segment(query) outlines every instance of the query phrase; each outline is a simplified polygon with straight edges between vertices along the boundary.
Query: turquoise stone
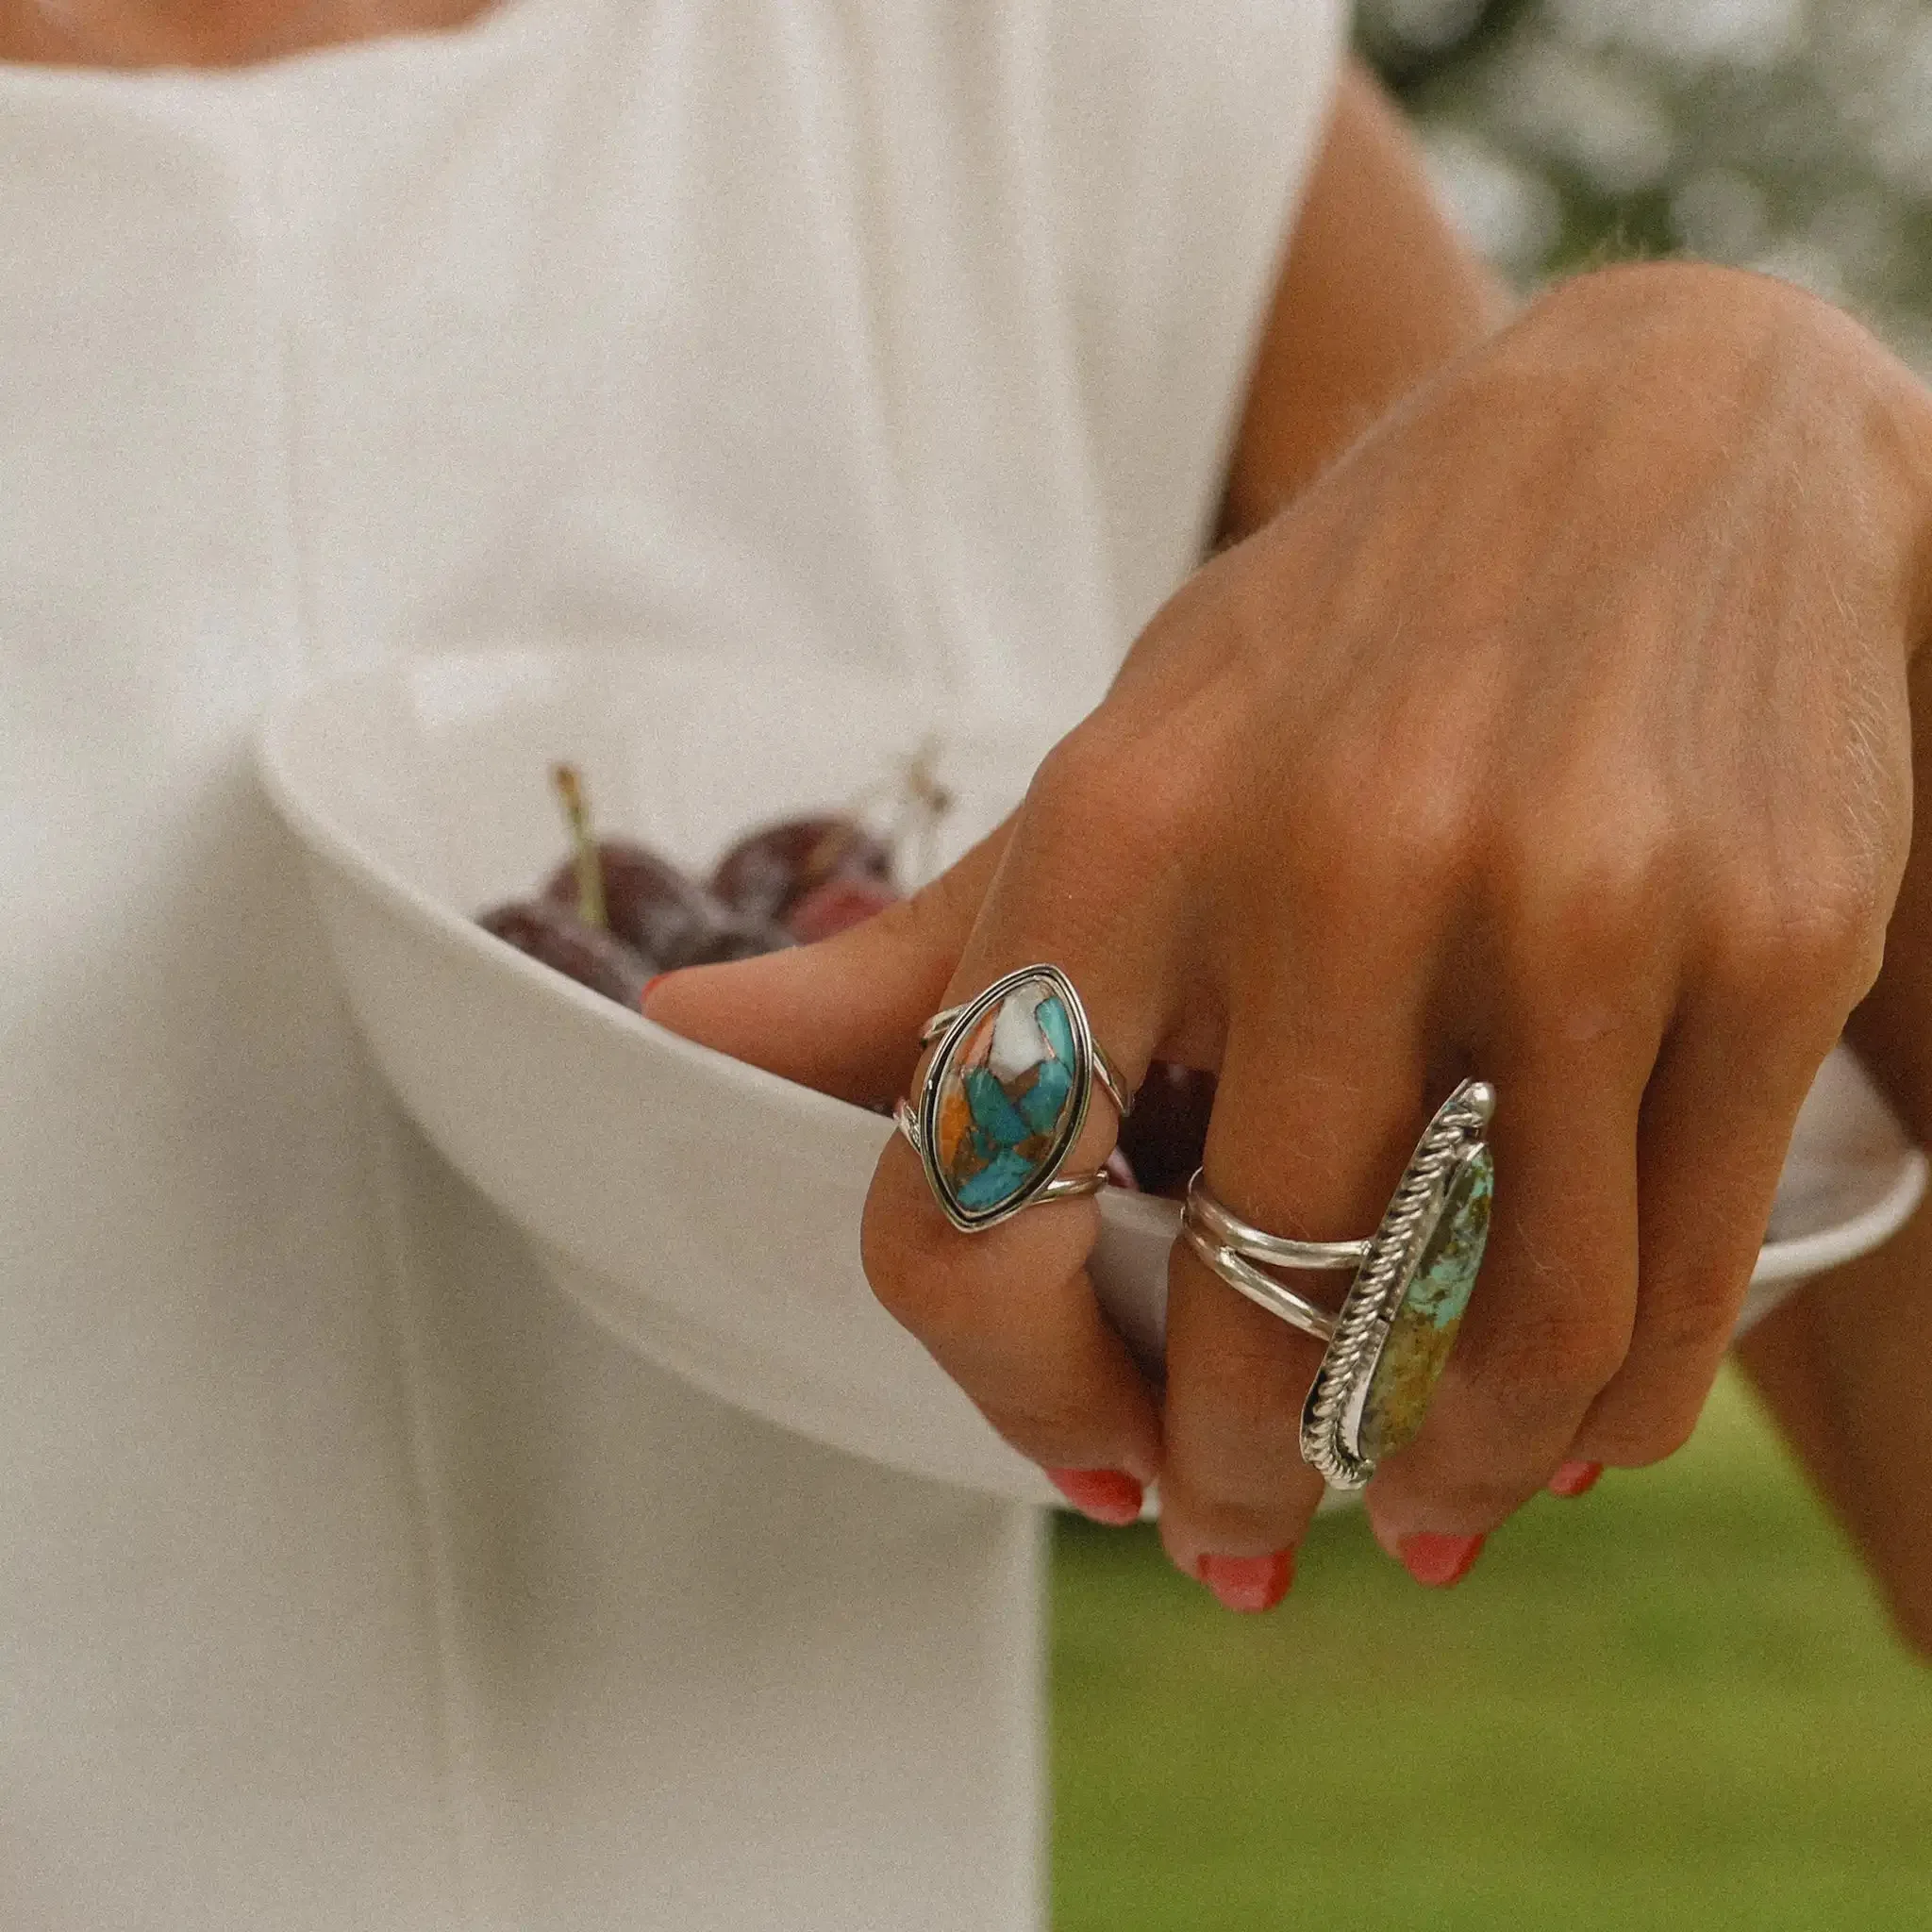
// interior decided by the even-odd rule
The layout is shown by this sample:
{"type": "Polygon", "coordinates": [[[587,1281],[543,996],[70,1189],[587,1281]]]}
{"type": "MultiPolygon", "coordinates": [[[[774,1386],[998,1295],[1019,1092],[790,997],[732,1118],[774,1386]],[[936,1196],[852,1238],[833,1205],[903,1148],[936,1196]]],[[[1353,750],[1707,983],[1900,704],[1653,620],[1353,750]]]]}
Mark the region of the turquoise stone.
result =
{"type": "Polygon", "coordinates": [[[1024,1112],[1014,1104],[998,1079],[983,1066],[968,1069],[962,1076],[976,1137],[987,1149],[1017,1146],[1039,1129],[1032,1127],[1024,1112]]]}
{"type": "Polygon", "coordinates": [[[1060,999],[1055,994],[1041,1000],[1034,1011],[1034,1016],[1058,1063],[1064,1069],[1071,1070],[1075,1058],[1075,1047],[1071,1021],[1060,999]]]}
{"type": "Polygon", "coordinates": [[[934,1071],[933,1157],[941,1180],[960,1213],[985,1219],[1013,1200],[1063,1156],[1077,1102],[1077,1055],[1072,1018],[1051,980],[1029,979],[1015,987],[976,1019],[934,1071]]]}
{"type": "Polygon", "coordinates": [[[1357,1453],[1372,1463],[1397,1452],[1419,1434],[1432,1392],[1446,1364],[1476,1279],[1489,1230],[1493,1185],[1493,1162],[1488,1147],[1480,1147],[1462,1160],[1449,1180],[1439,1213],[1380,1351],[1367,1388],[1357,1441],[1357,1453]]]}
{"type": "Polygon", "coordinates": [[[1032,1087],[1021,1099],[1018,1108],[1028,1129],[1035,1134],[1050,1134],[1064,1109],[1072,1089],[1072,1068],[1056,1058],[1041,1065],[1032,1087]]]}

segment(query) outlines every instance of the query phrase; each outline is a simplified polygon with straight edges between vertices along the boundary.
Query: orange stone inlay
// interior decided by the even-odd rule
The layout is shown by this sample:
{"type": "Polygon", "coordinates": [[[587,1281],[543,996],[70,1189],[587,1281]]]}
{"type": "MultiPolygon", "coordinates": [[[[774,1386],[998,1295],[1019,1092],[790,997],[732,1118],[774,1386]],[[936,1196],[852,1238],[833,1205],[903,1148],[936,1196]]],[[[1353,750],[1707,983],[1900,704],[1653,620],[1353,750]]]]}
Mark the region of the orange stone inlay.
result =
{"type": "Polygon", "coordinates": [[[963,1090],[952,1085],[943,1093],[940,1105],[938,1124],[938,1155],[941,1164],[949,1169],[958,1162],[962,1142],[972,1124],[971,1108],[963,1090]]]}

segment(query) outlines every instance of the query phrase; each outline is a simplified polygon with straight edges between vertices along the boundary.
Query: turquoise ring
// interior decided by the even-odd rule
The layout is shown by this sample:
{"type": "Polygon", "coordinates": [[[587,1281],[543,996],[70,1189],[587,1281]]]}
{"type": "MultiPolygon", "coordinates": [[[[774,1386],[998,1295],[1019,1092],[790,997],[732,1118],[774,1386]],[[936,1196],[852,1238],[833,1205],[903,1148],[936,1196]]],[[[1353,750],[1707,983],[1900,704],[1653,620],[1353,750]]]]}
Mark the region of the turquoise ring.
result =
{"type": "Polygon", "coordinates": [[[1486,1136],[1497,1097],[1487,1082],[1466,1080],[1440,1108],[1417,1145],[1375,1233],[1368,1241],[1314,1242],[1275,1236],[1241,1221],[1215,1197],[1198,1172],[1190,1186],[1180,1231],[1191,1249],[1226,1284],[1324,1345],[1324,1354],[1304,1406],[1300,1436],[1302,1457],[1334,1487],[1352,1490],[1367,1484],[1379,1461],[1414,1440],[1450,1355],[1475,1283],[1490,1226],[1494,1168],[1486,1136]],[[1271,1269],[1351,1269],[1355,1278],[1339,1310],[1331,1313],[1279,1280],[1271,1269]]]}
{"type": "Polygon", "coordinates": [[[1122,1080],[1094,1038],[1083,1005],[1069,977],[1058,967],[1039,963],[1008,974],[972,1000],[934,1015],[922,1033],[922,1044],[935,1046],[915,1102],[901,1102],[894,1120],[920,1158],[931,1193],[955,1228],[981,1232],[1035,1205],[1091,1194],[1108,1183],[1104,1171],[1066,1176],[1061,1170],[1084,1127],[1096,1086],[1124,1116],[1127,1107],[1122,1080]]]}

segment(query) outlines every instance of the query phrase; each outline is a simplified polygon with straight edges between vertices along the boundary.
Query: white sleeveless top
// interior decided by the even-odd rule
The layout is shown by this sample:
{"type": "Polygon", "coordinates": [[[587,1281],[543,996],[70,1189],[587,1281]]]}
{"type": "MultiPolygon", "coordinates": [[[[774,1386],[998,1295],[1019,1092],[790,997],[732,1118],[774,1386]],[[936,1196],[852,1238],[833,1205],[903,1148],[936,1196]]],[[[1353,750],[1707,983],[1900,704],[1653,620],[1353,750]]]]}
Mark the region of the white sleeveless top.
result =
{"type": "Polygon", "coordinates": [[[959,697],[1024,680],[1048,742],[1097,699],[1132,632],[1196,558],[1213,514],[1248,359],[1340,54],[1338,0],[524,0],[458,34],[362,44],[225,75],[0,70],[0,1920],[11,1932],[561,1925],[989,1927],[1031,1922],[1039,1840],[1032,1532],[1022,1513],[865,1469],[732,1415],[628,1360],[530,1279],[511,1236],[388,1113],[359,1066],[294,869],[247,775],[247,738],[264,704],[309,675],[421,648],[693,633],[932,676],[959,697]]]}

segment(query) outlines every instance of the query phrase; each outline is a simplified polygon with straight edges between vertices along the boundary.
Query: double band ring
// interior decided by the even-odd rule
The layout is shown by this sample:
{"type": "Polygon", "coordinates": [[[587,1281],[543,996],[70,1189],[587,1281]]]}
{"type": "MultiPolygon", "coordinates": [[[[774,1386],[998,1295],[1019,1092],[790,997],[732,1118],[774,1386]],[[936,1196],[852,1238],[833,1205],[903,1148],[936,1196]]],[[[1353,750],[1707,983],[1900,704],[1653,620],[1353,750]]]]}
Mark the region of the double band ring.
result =
{"type": "Polygon", "coordinates": [[[1068,975],[1056,967],[1041,963],[1007,974],[970,1001],[935,1014],[922,1032],[922,1045],[936,1045],[914,1101],[899,1103],[894,1121],[921,1159],[929,1189],[954,1226],[969,1233],[991,1228],[1033,1205],[1092,1194],[1108,1184],[1104,1171],[1066,1176],[1059,1172],[1082,1131],[1096,1086],[1124,1117],[1129,1105],[1123,1081],[1094,1038],[1084,1008],[1068,975]]]}
{"type": "Polygon", "coordinates": [[[1325,1347],[1304,1407],[1300,1435],[1302,1457],[1335,1488],[1359,1488],[1370,1479],[1378,1461],[1414,1440],[1447,1359],[1475,1281],[1489,1227],[1493,1169],[1485,1135],[1495,1106],[1494,1090],[1482,1081],[1467,1081],[1441,1106],[1422,1137],[1375,1233],[1366,1241],[1316,1242],[1281,1238],[1243,1222],[1214,1197],[1198,1172],[1190,1185],[1181,1231],[1192,1251],[1227,1285],[1325,1347]],[[1356,1276],[1338,1312],[1332,1314],[1266,1272],[1270,1269],[1351,1269],[1356,1276]]]}

